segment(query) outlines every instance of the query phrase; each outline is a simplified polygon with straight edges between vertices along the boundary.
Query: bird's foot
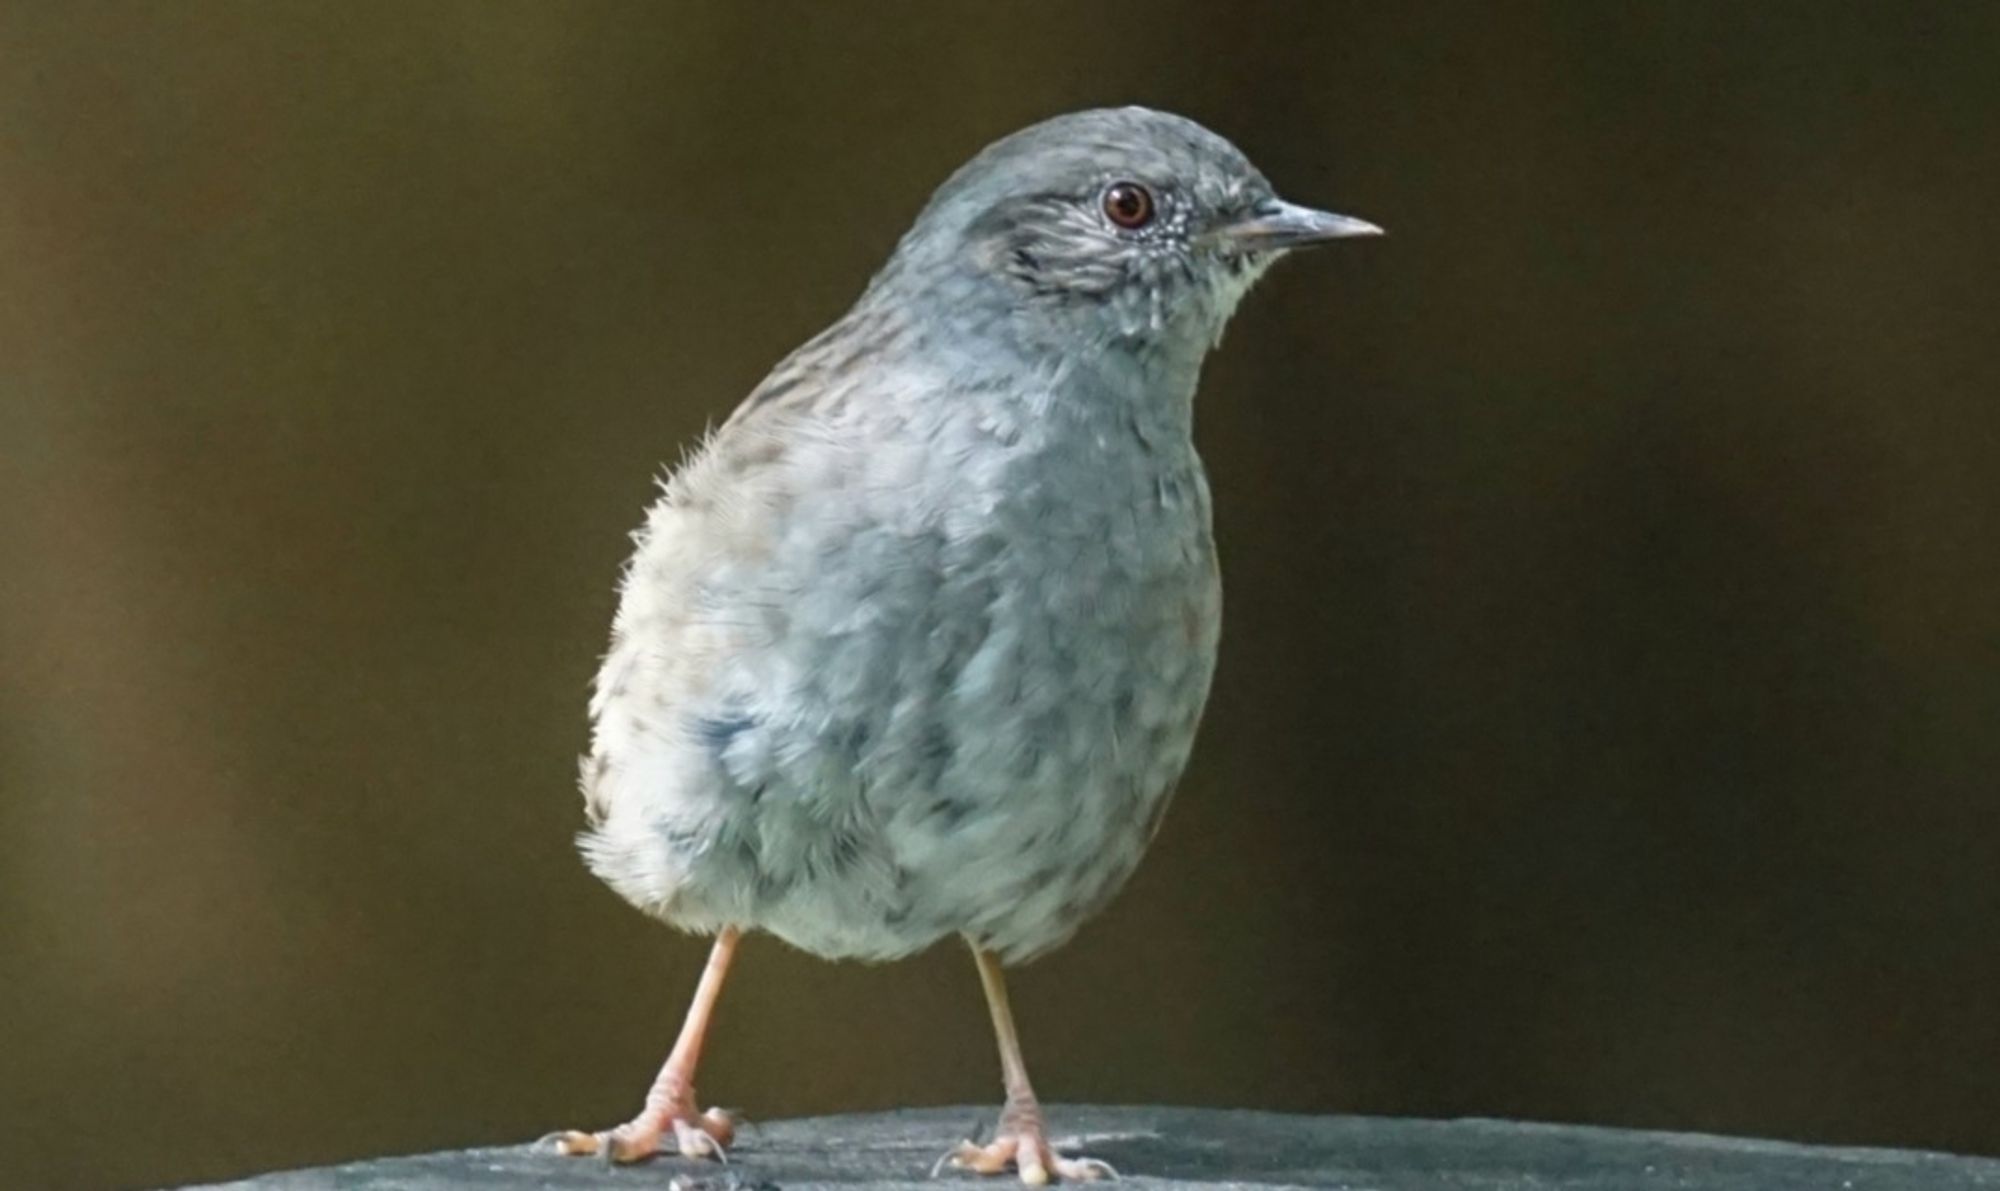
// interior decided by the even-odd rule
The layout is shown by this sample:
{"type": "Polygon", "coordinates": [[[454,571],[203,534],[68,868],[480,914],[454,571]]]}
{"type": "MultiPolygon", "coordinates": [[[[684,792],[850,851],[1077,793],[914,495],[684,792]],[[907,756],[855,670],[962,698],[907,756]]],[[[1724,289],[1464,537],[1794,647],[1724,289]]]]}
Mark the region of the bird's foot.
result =
{"type": "Polygon", "coordinates": [[[727,1147],[733,1139],[737,1122],[733,1115],[721,1109],[698,1110],[691,1102],[655,1110],[650,1108],[632,1121],[606,1132],[565,1131],[552,1136],[555,1152],[570,1156],[599,1156],[616,1165],[638,1162],[663,1153],[727,1162],[727,1147]]]}
{"type": "Polygon", "coordinates": [[[976,1140],[965,1140],[942,1157],[932,1172],[934,1176],[948,1167],[988,1175],[1004,1174],[1011,1166],[1017,1172],[1021,1182],[1029,1186],[1043,1186],[1053,1180],[1077,1182],[1119,1178],[1116,1170],[1104,1161],[1087,1157],[1067,1158],[1057,1153],[1050,1143],[1039,1113],[1018,1114],[1004,1113],[995,1140],[981,1146],[976,1140]]]}

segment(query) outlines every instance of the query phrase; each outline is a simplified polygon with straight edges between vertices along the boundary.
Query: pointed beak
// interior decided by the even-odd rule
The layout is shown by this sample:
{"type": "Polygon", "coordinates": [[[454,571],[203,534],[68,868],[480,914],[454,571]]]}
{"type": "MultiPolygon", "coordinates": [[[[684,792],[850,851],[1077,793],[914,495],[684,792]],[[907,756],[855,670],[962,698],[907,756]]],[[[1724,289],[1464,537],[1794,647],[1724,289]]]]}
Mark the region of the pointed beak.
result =
{"type": "Polygon", "coordinates": [[[1312,209],[1273,199],[1259,205],[1241,219],[1215,229],[1211,234],[1220,241],[1251,251],[1277,251],[1308,246],[1345,238],[1383,235],[1385,229],[1361,219],[1312,209]]]}

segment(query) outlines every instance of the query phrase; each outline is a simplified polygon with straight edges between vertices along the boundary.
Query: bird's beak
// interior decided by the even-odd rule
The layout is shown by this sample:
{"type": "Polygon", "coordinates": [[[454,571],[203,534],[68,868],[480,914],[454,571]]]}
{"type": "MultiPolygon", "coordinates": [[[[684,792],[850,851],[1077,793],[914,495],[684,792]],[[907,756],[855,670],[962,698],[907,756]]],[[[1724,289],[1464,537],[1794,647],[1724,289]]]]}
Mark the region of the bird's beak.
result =
{"type": "Polygon", "coordinates": [[[1324,243],[1341,238],[1383,235],[1385,229],[1361,219],[1313,209],[1273,199],[1260,204],[1240,220],[1216,228],[1212,234],[1219,242],[1250,251],[1277,251],[1324,243]]]}

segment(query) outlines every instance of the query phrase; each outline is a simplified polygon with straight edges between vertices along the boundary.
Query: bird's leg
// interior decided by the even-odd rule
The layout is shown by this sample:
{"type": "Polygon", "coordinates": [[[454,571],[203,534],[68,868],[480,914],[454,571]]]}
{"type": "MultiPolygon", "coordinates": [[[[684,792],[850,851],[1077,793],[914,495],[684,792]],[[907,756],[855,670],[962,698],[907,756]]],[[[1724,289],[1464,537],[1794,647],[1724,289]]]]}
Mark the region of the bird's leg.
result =
{"type": "Polygon", "coordinates": [[[554,1137],[557,1152],[568,1155],[603,1154],[610,1162],[635,1162],[667,1150],[686,1156],[726,1160],[725,1148],[734,1136],[734,1120],[720,1109],[701,1110],[695,1101],[693,1081],[705,1036],[741,932],[728,926],[718,934],[677,1041],[647,1095],[640,1113],[621,1127],[602,1133],[564,1132],[554,1137]]]}
{"type": "Polygon", "coordinates": [[[1006,1098],[994,1140],[984,1146],[966,1140],[945,1157],[950,1166],[983,1174],[1000,1174],[1013,1165],[1025,1185],[1042,1186],[1053,1178],[1078,1181],[1117,1176],[1109,1164],[1090,1158],[1063,1158],[1050,1146],[1040,1105],[1028,1078],[1010,1008],[1001,965],[993,953],[974,947],[974,954],[991,1014],[999,1050],[1006,1098]]]}

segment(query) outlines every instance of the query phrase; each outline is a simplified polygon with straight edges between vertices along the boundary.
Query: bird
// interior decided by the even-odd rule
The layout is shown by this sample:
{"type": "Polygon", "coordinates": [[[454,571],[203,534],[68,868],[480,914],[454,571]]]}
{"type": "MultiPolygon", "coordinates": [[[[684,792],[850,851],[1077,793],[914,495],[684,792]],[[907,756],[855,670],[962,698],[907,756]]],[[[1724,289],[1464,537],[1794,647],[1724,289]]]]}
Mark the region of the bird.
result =
{"type": "Polygon", "coordinates": [[[707,1030],[742,935],[760,931],[826,960],[893,961],[955,935],[970,945],[997,1038],[1005,1102],[990,1142],[962,1141],[939,1165],[1036,1184],[1116,1176],[1104,1161],[1057,1153],[1022,1057],[1002,970],[1054,950],[1119,892],[1154,836],[1189,757],[1217,658],[1222,603],[1208,482],[1191,437],[1199,369],[1246,292],[1277,259],[1304,247],[1382,232],[1374,223],[1286,202],[1234,144],[1190,119],[1138,106],[1060,114],[993,142],[942,183],[851,309],[785,359],[661,481],[624,572],[610,641],[590,697],[591,746],[580,767],[587,826],[578,839],[589,869],[643,913],[714,942],[678,1038],[636,1116],[612,1130],[554,1134],[556,1151],[626,1162],[663,1154],[723,1159],[737,1127],[732,1113],[699,1107],[693,1083],[707,1030]]]}

